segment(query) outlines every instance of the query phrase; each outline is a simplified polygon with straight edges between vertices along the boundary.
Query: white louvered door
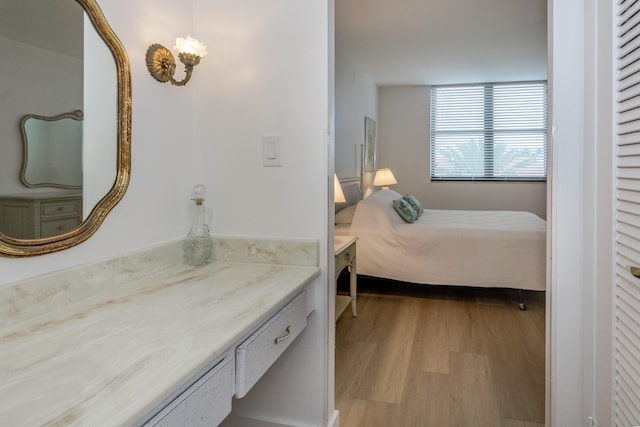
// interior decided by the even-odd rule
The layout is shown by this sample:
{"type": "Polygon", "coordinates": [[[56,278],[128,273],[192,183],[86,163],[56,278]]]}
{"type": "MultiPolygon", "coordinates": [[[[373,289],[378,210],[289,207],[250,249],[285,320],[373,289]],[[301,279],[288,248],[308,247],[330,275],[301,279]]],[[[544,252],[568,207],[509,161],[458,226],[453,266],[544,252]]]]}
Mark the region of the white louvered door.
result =
{"type": "Polygon", "coordinates": [[[640,266],[640,0],[618,0],[617,5],[617,42],[616,63],[618,84],[617,94],[616,189],[616,237],[614,354],[614,408],[615,426],[626,427],[640,425],[640,279],[633,276],[628,269],[632,266],[640,266]]]}

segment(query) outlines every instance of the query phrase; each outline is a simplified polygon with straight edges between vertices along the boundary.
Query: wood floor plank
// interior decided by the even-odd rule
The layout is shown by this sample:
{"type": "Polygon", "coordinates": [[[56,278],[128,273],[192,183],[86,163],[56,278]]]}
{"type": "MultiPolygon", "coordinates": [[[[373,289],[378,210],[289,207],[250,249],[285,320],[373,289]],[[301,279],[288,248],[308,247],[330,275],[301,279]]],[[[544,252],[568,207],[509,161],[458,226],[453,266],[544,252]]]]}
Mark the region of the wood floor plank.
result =
{"type": "Polygon", "coordinates": [[[507,310],[513,312],[517,309],[510,306],[503,306],[463,302],[451,305],[450,338],[450,350],[456,352],[486,354],[490,353],[494,349],[495,343],[503,341],[504,335],[504,328],[509,326],[495,321],[494,313],[498,310],[507,310]]]}
{"type": "Polygon", "coordinates": [[[494,394],[488,356],[470,353],[451,352],[450,369],[450,395],[451,399],[450,414],[450,426],[455,427],[482,426],[501,426],[501,420],[496,399],[494,394]]]}
{"type": "Polygon", "coordinates": [[[518,328],[526,339],[523,341],[526,347],[525,353],[529,362],[533,365],[539,366],[544,368],[545,364],[545,335],[539,332],[545,330],[545,326],[546,318],[544,305],[536,304],[528,304],[528,310],[519,312],[515,318],[518,323],[518,328]]]}
{"type": "Polygon", "coordinates": [[[343,339],[351,341],[372,342],[378,343],[385,340],[390,333],[390,325],[389,320],[394,321],[396,314],[400,312],[402,306],[405,302],[404,298],[396,296],[384,295],[368,295],[367,302],[367,307],[362,307],[358,309],[359,315],[354,320],[352,327],[343,339]]]}
{"type": "Polygon", "coordinates": [[[544,361],[544,344],[537,348],[529,345],[528,340],[537,341],[534,335],[526,332],[526,325],[531,322],[529,318],[537,316],[535,312],[527,310],[514,312],[507,307],[498,307],[490,313],[485,313],[487,327],[496,329],[500,331],[501,339],[496,341],[488,353],[493,376],[494,388],[502,418],[526,420],[534,422],[544,422],[544,362],[537,365],[528,361],[533,359],[544,361]]]}
{"type": "Polygon", "coordinates": [[[340,412],[340,426],[345,427],[427,426],[448,427],[469,426],[538,427],[544,425],[544,349],[545,319],[544,294],[526,302],[529,310],[519,311],[513,297],[487,294],[475,299],[465,293],[462,299],[456,299],[457,294],[448,297],[444,289],[431,295],[411,296],[363,294],[359,296],[358,317],[342,316],[336,326],[336,407],[340,412]]]}
{"type": "Polygon", "coordinates": [[[371,302],[371,298],[364,298],[357,302],[358,311],[362,311],[365,315],[365,321],[359,320],[360,313],[358,317],[353,317],[350,309],[344,311],[340,317],[336,320],[335,342],[337,343],[345,341],[352,328],[358,327],[364,323],[366,324],[371,321],[371,310],[367,308],[368,304],[371,302]]]}
{"type": "Polygon", "coordinates": [[[449,335],[450,343],[449,350],[456,352],[466,352],[471,353],[483,349],[478,347],[478,340],[482,344],[481,340],[476,339],[474,335],[477,329],[477,307],[475,303],[465,302],[450,305],[450,312],[449,335]]]}
{"type": "Polygon", "coordinates": [[[444,373],[449,373],[449,350],[450,346],[449,337],[450,309],[451,301],[440,299],[420,299],[420,316],[416,330],[414,345],[414,354],[419,361],[418,369],[425,372],[444,373]]]}
{"type": "Polygon", "coordinates": [[[395,409],[397,405],[381,402],[357,399],[354,402],[347,418],[343,420],[341,416],[340,426],[364,427],[373,426],[393,426],[397,425],[397,414],[395,409]]]}
{"type": "Polygon", "coordinates": [[[368,343],[344,341],[336,345],[335,368],[335,402],[337,409],[338,407],[343,415],[347,417],[366,371],[376,346],[376,343],[368,343]]]}
{"type": "Polygon", "coordinates": [[[544,322],[539,319],[545,315],[534,308],[524,311],[520,311],[509,305],[495,305],[462,303],[452,306],[451,350],[455,351],[488,355],[493,374],[492,379],[501,416],[505,418],[524,419],[536,422],[544,421],[544,322]]]}
{"type": "MultiPolygon", "coordinates": [[[[357,395],[358,398],[389,403],[399,403],[402,399],[409,363],[411,358],[415,334],[420,312],[420,305],[418,300],[410,298],[393,298],[386,299],[394,304],[385,306],[385,310],[378,310],[378,319],[383,319],[383,326],[375,331],[377,345],[357,395]]],[[[367,338],[372,339],[371,335],[367,338]]]]}
{"type": "Polygon", "coordinates": [[[392,425],[406,427],[439,426],[449,426],[449,396],[450,392],[449,375],[445,374],[426,372],[419,372],[408,377],[405,390],[405,397],[400,405],[400,418],[392,425]]]}

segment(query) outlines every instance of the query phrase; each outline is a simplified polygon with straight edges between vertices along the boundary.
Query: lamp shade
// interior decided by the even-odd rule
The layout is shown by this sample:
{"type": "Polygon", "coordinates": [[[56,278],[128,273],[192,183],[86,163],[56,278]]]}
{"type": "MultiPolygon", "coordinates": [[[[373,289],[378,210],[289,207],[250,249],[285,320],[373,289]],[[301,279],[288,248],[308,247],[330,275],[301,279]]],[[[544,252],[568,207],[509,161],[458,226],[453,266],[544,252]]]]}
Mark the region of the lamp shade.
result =
{"type": "Polygon", "coordinates": [[[206,47],[204,44],[193,38],[189,34],[186,39],[181,37],[176,39],[176,45],[174,46],[174,50],[179,53],[190,54],[195,55],[201,58],[207,54],[206,47]]]}
{"type": "Polygon", "coordinates": [[[334,172],[334,202],[337,203],[346,203],[346,199],[340,183],[336,174],[334,172]]]}
{"type": "Polygon", "coordinates": [[[391,185],[397,184],[397,181],[394,176],[392,172],[389,168],[383,168],[377,170],[375,174],[372,186],[378,186],[383,187],[383,189],[387,188],[391,185]]]}

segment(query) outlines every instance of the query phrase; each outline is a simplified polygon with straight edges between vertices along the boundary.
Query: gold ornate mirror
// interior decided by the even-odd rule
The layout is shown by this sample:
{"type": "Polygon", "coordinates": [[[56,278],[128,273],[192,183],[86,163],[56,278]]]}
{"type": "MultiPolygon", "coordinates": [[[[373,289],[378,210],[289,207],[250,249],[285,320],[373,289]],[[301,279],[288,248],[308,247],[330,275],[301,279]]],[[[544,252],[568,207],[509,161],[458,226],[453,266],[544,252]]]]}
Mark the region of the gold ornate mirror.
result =
{"type": "MultiPolygon", "coordinates": [[[[0,54],[11,61],[3,65],[4,83],[0,82],[0,169],[0,255],[17,257],[40,255],[69,248],[84,241],[94,234],[112,208],[122,199],[129,183],[130,171],[131,107],[131,87],[129,62],[124,48],[110,27],[95,0],[60,0],[52,3],[39,0],[4,0],[0,6],[0,54]],[[20,118],[30,115],[53,118],[75,110],[82,110],[81,181],[76,185],[28,185],[23,180],[23,166],[20,118]]],[[[62,144],[50,143],[37,164],[56,170],[48,159],[61,158],[62,144]]]]}

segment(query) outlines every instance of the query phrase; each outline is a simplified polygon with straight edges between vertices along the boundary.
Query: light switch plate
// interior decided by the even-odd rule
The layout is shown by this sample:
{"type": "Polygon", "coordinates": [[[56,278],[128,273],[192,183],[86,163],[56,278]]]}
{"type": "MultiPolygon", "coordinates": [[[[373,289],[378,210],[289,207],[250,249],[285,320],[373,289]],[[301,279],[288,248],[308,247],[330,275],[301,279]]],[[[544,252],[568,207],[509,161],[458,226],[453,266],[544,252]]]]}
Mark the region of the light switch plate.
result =
{"type": "Polygon", "coordinates": [[[280,136],[262,136],[263,150],[263,166],[268,167],[281,166],[280,147],[280,136]]]}

